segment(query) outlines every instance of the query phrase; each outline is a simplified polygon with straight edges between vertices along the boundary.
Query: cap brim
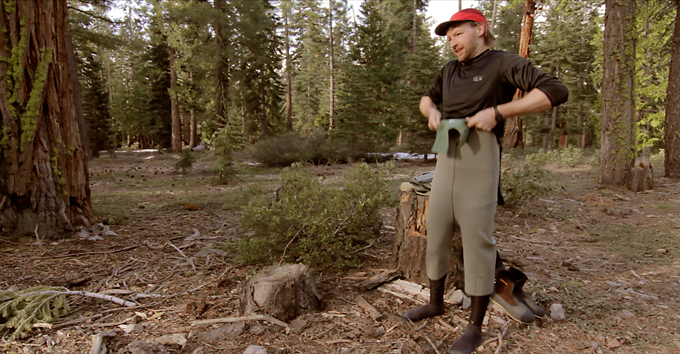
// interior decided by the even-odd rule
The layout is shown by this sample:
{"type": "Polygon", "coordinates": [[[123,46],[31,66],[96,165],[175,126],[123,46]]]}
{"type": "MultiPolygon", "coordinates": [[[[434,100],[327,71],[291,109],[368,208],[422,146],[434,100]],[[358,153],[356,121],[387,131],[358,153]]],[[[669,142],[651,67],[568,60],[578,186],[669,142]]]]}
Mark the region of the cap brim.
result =
{"type": "Polygon", "coordinates": [[[449,21],[441,23],[436,27],[434,33],[440,36],[445,36],[449,28],[453,25],[457,23],[464,22],[475,22],[471,20],[457,20],[455,21],[449,21]]]}

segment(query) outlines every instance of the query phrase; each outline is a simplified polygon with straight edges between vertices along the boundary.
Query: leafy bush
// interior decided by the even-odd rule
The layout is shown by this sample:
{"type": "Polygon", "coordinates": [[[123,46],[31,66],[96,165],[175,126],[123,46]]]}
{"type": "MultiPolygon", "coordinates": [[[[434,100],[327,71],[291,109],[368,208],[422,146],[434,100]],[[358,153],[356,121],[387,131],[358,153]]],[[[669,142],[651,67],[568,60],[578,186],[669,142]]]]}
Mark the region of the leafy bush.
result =
{"type": "Polygon", "coordinates": [[[342,144],[330,138],[322,131],[317,131],[306,137],[294,132],[284,134],[260,141],[249,149],[249,155],[255,160],[268,167],[286,167],[298,162],[315,164],[316,165],[334,163],[340,163],[364,160],[373,162],[383,159],[381,155],[370,154],[369,149],[356,147],[348,148],[346,144],[342,144]]]}
{"type": "Polygon", "coordinates": [[[184,172],[191,170],[193,164],[196,160],[191,149],[183,149],[180,155],[180,158],[175,162],[174,166],[176,170],[180,170],[180,169],[184,172]]]}
{"type": "MultiPolygon", "coordinates": [[[[553,187],[547,171],[541,168],[538,164],[527,161],[527,163],[502,170],[501,175],[501,188],[506,204],[517,204],[523,201],[539,197],[548,193],[553,187]]],[[[510,164],[511,157],[503,153],[503,165],[510,164]]]]}
{"type": "Polygon", "coordinates": [[[526,156],[527,163],[541,166],[552,163],[560,167],[572,167],[582,163],[585,159],[583,151],[584,150],[573,147],[567,147],[567,148],[556,150],[541,150],[534,154],[530,154],[526,156]]]}
{"type": "Polygon", "coordinates": [[[389,194],[387,174],[394,164],[379,165],[375,170],[365,164],[359,164],[346,175],[343,184],[333,186],[311,175],[303,164],[297,163],[282,171],[282,184],[275,196],[260,196],[251,200],[241,216],[241,224],[254,233],[251,238],[242,240],[237,244],[240,260],[245,263],[251,263],[282,260],[332,268],[343,268],[358,260],[355,251],[358,246],[365,244],[375,235],[375,227],[379,221],[379,210],[388,202],[389,194]]]}

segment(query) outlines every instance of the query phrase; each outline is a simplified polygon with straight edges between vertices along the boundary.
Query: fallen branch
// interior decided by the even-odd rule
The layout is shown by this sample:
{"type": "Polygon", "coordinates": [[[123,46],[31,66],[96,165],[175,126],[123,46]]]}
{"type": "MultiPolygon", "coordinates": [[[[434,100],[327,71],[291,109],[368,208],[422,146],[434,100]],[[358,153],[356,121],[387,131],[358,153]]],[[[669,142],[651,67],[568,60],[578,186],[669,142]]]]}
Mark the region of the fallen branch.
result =
{"type": "Polygon", "coordinates": [[[20,295],[26,297],[26,296],[46,294],[52,294],[75,295],[79,295],[89,297],[97,298],[111,301],[118,304],[129,307],[133,307],[137,305],[136,303],[124,300],[114,296],[84,291],[68,291],[48,290],[45,291],[41,291],[29,293],[23,293],[20,295]]]}
{"type": "Polygon", "coordinates": [[[133,249],[139,247],[136,245],[132,245],[134,246],[129,246],[121,249],[110,251],[89,252],[70,254],[56,256],[40,257],[36,259],[53,259],[66,258],[83,256],[88,255],[109,254],[121,252],[133,249]]]}
{"type": "MultiPolygon", "coordinates": [[[[507,325],[505,328],[504,326],[502,333],[497,337],[491,338],[485,341],[481,344],[481,346],[485,346],[492,342],[496,341],[500,341],[499,346],[500,349],[500,344],[502,344],[502,340],[506,334],[508,329],[507,325]]],[[[498,352],[499,351],[495,352],[498,353],[498,352]]]]}
{"type": "Polygon", "coordinates": [[[185,238],[184,237],[184,241],[191,241],[198,238],[201,235],[197,228],[193,228],[194,234],[185,238]]]}
{"type": "Polygon", "coordinates": [[[113,337],[117,334],[116,333],[115,331],[111,331],[107,332],[99,333],[93,338],[93,345],[89,353],[92,354],[99,354],[102,350],[102,346],[105,338],[108,337],[113,337]]]}
{"type": "Polygon", "coordinates": [[[511,236],[511,238],[512,238],[523,241],[531,243],[543,243],[552,244],[552,241],[533,240],[532,240],[515,236],[511,236]]]}
{"type": "Polygon", "coordinates": [[[251,316],[237,317],[233,317],[221,318],[205,320],[194,321],[190,324],[195,327],[200,326],[213,324],[220,323],[232,323],[244,321],[254,321],[252,320],[261,321],[266,321],[271,323],[285,328],[290,327],[286,323],[275,318],[271,316],[265,315],[249,315],[251,316]]]}
{"type": "Polygon", "coordinates": [[[425,336],[424,337],[426,340],[431,346],[434,350],[435,350],[436,354],[440,354],[437,348],[429,338],[430,337],[425,336]]]}
{"type": "Polygon", "coordinates": [[[360,295],[359,294],[356,298],[356,302],[358,306],[365,310],[373,320],[378,321],[384,318],[384,317],[375,307],[370,304],[360,295]]]}
{"type": "Polygon", "coordinates": [[[190,265],[195,272],[198,272],[192,261],[177,247],[173,244],[169,242],[166,244],[168,244],[179,252],[190,265]]]}
{"type": "Polygon", "coordinates": [[[51,329],[53,330],[64,327],[84,322],[90,320],[102,318],[104,316],[101,314],[95,314],[95,315],[78,319],[53,325],[51,329]]]}
{"type": "Polygon", "coordinates": [[[305,228],[307,226],[306,224],[302,226],[302,227],[290,240],[285,247],[283,251],[283,253],[278,264],[279,266],[282,264],[288,248],[291,244],[300,234],[305,228]]]}
{"type": "Polygon", "coordinates": [[[83,327],[89,328],[104,327],[112,327],[122,325],[134,320],[134,317],[130,317],[120,321],[112,323],[95,323],[83,325],[83,327]]]}

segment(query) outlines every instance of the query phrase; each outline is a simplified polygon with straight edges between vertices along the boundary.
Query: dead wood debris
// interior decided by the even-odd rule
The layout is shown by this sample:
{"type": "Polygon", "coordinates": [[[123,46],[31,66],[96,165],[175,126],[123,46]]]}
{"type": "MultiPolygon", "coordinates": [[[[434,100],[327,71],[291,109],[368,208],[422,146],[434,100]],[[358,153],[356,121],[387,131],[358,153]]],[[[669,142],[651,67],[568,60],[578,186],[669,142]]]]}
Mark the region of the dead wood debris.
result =
{"type": "Polygon", "coordinates": [[[288,324],[275,318],[271,316],[265,315],[248,315],[250,316],[236,317],[232,317],[202,320],[194,321],[190,324],[195,327],[213,324],[220,323],[232,323],[244,321],[266,321],[277,325],[285,328],[289,328],[288,324]]]}
{"type": "Polygon", "coordinates": [[[383,319],[384,317],[375,307],[370,304],[360,295],[359,294],[356,298],[356,302],[358,306],[365,310],[373,320],[377,321],[383,319]]]}

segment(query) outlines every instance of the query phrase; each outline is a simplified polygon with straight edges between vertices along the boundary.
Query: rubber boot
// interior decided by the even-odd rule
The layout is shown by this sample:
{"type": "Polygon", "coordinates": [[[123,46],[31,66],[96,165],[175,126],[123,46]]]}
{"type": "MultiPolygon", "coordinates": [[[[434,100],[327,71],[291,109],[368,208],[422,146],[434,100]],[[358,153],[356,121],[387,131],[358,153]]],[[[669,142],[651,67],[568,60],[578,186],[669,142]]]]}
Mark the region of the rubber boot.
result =
{"type": "Polygon", "coordinates": [[[496,253],[495,273],[495,279],[497,279],[500,271],[506,270],[503,260],[500,255],[498,251],[496,253]]]}
{"type": "Polygon", "coordinates": [[[428,304],[415,308],[409,309],[402,317],[413,322],[419,321],[424,319],[443,314],[445,311],[444,300],[443,300],[445,289],[445,285],[446,275],[438,280],[434,280],[430,279],[430,299],[428,304]]]}
{"type": "Polygon", "coordinates": [[[528,278],[523,272],[511,266],[508,270],[508,274],[510,279],[514,284],[514,293],[516,297],[520,299],[531,311],[535,316],[541,317],[545,316],[545,310],[533,301],[523,290],[523,286],[528,278]]]}
{"type": "Polygon", "coordinates": [[[535,317],[533,313],[519,298],[515,290],[515,283],[510,276],[510,272],[506,270],[503,270],[498,273],[491,300],[500,306],[512,318],[519,322],[527,324],[535,322],[535,317]]]}
{"type": "Polygon", "coordinates": [[[490,295],[484,296],[471,296],[471,311],[470,320],[465,331],[461,337],[453,343],[446,353],[450,354],[469,354],[475,351],[478,346],[482,343],[482,325],[488,304],[490,299],[490,295]]]}

